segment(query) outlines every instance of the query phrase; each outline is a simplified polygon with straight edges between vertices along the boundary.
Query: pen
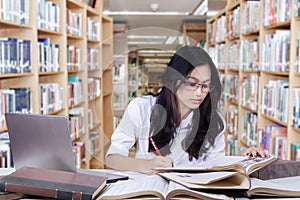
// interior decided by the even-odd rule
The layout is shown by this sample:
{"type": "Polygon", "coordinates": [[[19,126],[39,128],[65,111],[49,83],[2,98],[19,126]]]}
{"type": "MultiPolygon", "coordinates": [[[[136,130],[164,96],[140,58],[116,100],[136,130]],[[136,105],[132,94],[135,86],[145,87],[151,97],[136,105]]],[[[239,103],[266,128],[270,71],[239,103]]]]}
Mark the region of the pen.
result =
{"type": "Polygon", "coordinates": [[[157,155],[161,156],[161,153],[156,144],[152,137],[153,136],[149,136],[149,138],[157,154],[157,155]]]}

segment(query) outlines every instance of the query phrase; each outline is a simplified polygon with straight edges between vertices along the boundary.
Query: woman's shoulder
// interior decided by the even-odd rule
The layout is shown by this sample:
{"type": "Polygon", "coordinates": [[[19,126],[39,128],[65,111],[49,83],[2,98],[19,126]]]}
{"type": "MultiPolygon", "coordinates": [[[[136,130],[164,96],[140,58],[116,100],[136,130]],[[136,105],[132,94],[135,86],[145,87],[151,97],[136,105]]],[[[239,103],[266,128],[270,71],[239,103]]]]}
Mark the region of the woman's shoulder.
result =
{"type": "Polygon", "coordinates": [[[140,107],[144,107],[146,106],[151,107],[155,104],[157,96],[156,98],[156,96],[148,95],[147,96],[143,96],[137,97],[130,101],[130,105],[134,105],[140,107]]]}
{"type": "Polygon", "coordinates": [[[127,116],[131,117],[135,122],[140,121],[142,124],[148,121],[149,121],[151,110],[156,101],[156,97],[155,97],[151,95],[146,95],[148,96],[143,96],[137,97],[131,100],[126,110],[126,116],[127,116]]]}

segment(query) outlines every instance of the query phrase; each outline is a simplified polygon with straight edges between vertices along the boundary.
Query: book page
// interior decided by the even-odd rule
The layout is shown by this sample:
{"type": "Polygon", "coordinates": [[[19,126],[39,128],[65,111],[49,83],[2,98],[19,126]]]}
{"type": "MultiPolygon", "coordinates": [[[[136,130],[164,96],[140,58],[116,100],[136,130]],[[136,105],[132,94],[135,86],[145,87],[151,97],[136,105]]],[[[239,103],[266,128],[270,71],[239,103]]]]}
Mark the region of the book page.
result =
{"type": "Polygon", "coordinates": [[[242,165],[245,170],[245,171],[248,175],[261,168],[264,166],[265,166],[278,159],[273,156],[269,156],[271,157],[265,157],[247,158],[243,160],[238,162],[238,164],[242,165]]]}
{"type": "Polygon", "coordinates": [[[225,171],[222,171],[218,172],[200,173],[171,173],[169,174],[175,177],[179,180],[181,180],[189,183],[198,184],[208,184],[222,180],[232,176],[238,173],[238,172],[225,171]]]}
{"type": "Polygon", "coordinates": [[[228,169],[228,166],[231,166],[236,164],[245,160],[248,157],[242,156],[223,156],[207,161],[206,161],[196,166],[188,167],[182,166],[167,168],[156,168],[155,170],[164,172],[168,171],[172,171],[177,172],[175,171],[182,172],[188,172],[207,171],[213,171],[213,167],[214,167],[218,166],[218,170],[223,169],[228,169]]]}
{"type": "Polygon", "coordinates": [[[222,194],[215,194],[203,192],[198,191],[189,189],[179,184],[172,181],[169,182],[168,194],[166,198],[167,199],[173,198],[178,199],[176,198],[185,199],[193,197],[196,199],[211,200],[228,200],[232,199],[232,198],[222,194]]]}
{"type": "Polygon", "coordinates": [[[300,196],[300,188],[298,184],[300,181],[300,176],[295,176],[297,177],[291,177],[274,179],[270,180],[262,180],[255,178],[251,178],[251,183],[252,183],[250,191],[247,193],[250,195],[264,195],[269,194],[267,195],[282,196],[300,196]]]}
{"type": "MultiPolygon", "coordinates": [[[[207,184],[201,184],[197,183],[189,182],[184,179],[184,177],[178,177],[176,174],[172,173],[159,173],[159,175],[165,178],[165,179],[173,181],[187,187],[187,188],[199,190],[197,189],[214,189],[219,190],[226,189],[230,190],[233,189],[248,190],[250,187],[250,180],[248,176],[243,173],[239,173],[237,172],[228,177],[218,181],[207,184]]],[[[211,172],[207,173],[210,174],[210,173],[211,172]]],[[[197,174],[196,172],[195,175],[197,174]]]]}
{"type": "Polygon", "coordinates": [[[277,159],[274,156],[262,158],[263,157],[250,158],[243,156],[224,156],[208,161],[206,161],[196,166],[188,167],[182,166],[166,168],[156,168],[155,170],[159,171],[160,172],[201,172],[222,171],[235,171],[248,174],[248,175],[257,170],[273,162],[277,159]]]}
{"type": "Polygon", "coordinates": [[[137,198],[143,196],[150,197],[150,196],[154,197],[154,196],[162,199],[164,198],[168,188],[168,181],[165,180],[157,175],[151,175],[153,176],[149,176],[142,179],[131,180],[125,181],[119,181],[110,185],[107,189],[103,191],[103,192],[98,199],[111,199],[132,198],[137,198]]]}

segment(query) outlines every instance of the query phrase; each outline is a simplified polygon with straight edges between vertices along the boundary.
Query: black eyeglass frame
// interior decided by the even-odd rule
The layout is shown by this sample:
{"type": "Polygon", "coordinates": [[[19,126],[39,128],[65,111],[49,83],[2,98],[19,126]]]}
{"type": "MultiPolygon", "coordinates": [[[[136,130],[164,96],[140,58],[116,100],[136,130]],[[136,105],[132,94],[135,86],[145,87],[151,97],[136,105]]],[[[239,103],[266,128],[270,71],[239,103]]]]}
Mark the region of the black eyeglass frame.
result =
{"type": "Polygon", "coordinates": [[[189,91],[195,91],[199,89],[201,86],[201,91],[206,93],[211,92],[215,89],[215,85],[214,84],[200,83],[196,83],[185,80],[183,80],[182,83],[184,88],[189,91]],[[205,87],[206,86],[208,87],[205,87]]]}

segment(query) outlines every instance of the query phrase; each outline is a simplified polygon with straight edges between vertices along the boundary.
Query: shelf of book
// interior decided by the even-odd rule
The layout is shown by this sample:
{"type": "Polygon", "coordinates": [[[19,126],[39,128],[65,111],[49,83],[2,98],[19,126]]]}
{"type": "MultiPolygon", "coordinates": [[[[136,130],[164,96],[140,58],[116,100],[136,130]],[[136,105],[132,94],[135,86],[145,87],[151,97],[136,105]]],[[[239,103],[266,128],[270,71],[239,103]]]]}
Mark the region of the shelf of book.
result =
{"type": "Polygon", "coordinates": [[[129,68],[128,64],[129,60],[128,51],[128,38],[127,40],[128,29],[127,24],[119,23],[113,23],[113,36],[114,40],[113,41],[114,45],[113,52],[113,71],[114,93],[113,98],[114,120],[114,124],[115,128],[117,125],[116,121],[120,120],[123,114],[128,103],[129,82],[128,72],[129,68]]]}
{"type": "Polygon", "coordinates": [[[300,137],[298,129],[300,98],[298,91],[300,84],[298,73],[299,69],[300,24],[299,20],[300,12],[299,1],[281,0],[276,4],[271,0],[256,1],[246,0],[237,0],[228,5],[215,16],[207,20],[207,44],[206,48],[219,69],[220,75],[224,81],[224,101],[220,107],[224,109],[227,126],[227,137],[231,142],[227,149],[229,154],[251,145],[261,146],[279,158],[292,159],[298,157],[291,153],[295,148],[300,150],[300,137]],[[274,126],[280,126],[283,130],[278,136],[274,126]],[[274,151],[270,145],[275,145],[278,150],[274,151]]]}
{"type": "MultiPolygon", "coordinates": [[[[101,57],[102,61],[102,70],[101,91],[103,91],[103,97],[101,106],[102,114],[102,143],[103,149],[104,154],[98,154],[101,156],[97,160],[103,161],[102,165],[104,166],[104,155],[108,148],[110,143],[110,139],[114,129],[113,124],[113,108],[112,104],[113,100],[113,45],[114,47],[113,40],[113,22],[112,18],[102,15],[102,44],[101,49],[102,47],[102,53],[101,57]]],[[[99,164],[99,162],[95,162],[93,163],[99,164]]]]}
{"type": "Polygon", "coordinates": [[[112,19],[102,15],[103,1],[99,0],[93,1],[93,5],[88,5],[79,0],[65,0],[61,1],[53,0],[45,1],[41,0],[37,1],[21,0],[14,5],[10,4],[10,9],[0,12],[0,25],[1,29],[0,38],[1,55],[0,60],[0,86],[2,98],[13,99],[9,104],[1,102],[3,108],[1,112],[1,138],[7,140],[4,112],[21,112],[57,115],[69,115],[71,137],[74,139],[74,149],[77,158],[76,163],[78,167],[88,168],[92,166],[91,160],[95,160],[94,152],[99,162],[98,167],[104,168],[104,150],[103,139],[105,130],[111,130],[113,125],[112,115],[103,115],[111,110],[112,78],[107,78],[103,76],[112,76],[110,64],[112,57],[112,43],[107,41],[112,35],[112,19]],[[103,95],[104,88],[108,88],[105,95],[103,95]],[[22,16],[14,13],[23,13],[22,16]],[[109,72],[103,73],[103,69],[109,72]]]}

